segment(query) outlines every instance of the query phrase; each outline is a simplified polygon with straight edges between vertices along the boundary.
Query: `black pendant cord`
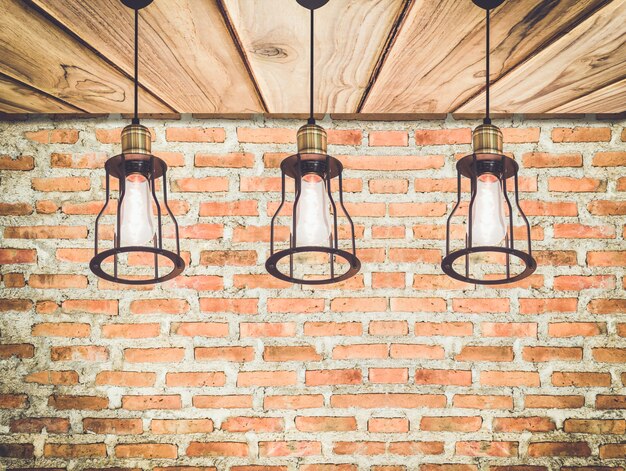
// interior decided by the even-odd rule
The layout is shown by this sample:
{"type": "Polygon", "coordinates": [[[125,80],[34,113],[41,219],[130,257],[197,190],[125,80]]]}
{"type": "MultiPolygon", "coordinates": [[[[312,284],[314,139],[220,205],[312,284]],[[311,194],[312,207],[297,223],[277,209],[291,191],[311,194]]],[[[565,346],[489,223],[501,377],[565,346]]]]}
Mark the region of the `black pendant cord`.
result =
{"type": "Polygon", "coordinates": [[[132,120],[132,124],[139,124],[138,111],[138,20],[139,10],[135,8],[134,13],[134,25],[135,29],[134,34],[134,116],[132,120]]]}
{"type": "Polygon", "coordinates": [[[486,116],[484,120],[484,124],[491,124],[490,113],[490,10],[486,8],[486,116]]]}
{"type": "Polygon", "coordinates": [[[308,120],[308,124],[315,124],[314,111],[314,13],[315,9],[311,9],[310,24],[310,115],[308,120]]]}

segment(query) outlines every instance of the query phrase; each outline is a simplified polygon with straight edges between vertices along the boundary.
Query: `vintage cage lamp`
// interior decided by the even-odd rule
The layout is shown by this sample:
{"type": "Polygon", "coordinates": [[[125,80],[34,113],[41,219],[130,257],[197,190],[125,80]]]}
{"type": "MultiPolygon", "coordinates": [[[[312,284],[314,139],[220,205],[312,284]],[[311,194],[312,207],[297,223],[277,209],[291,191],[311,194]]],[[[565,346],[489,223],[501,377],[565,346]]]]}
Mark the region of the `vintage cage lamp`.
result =
{"type": "Polygon", "coordinates": [[[344,205],[343,194],[342,163],[327,153],[327,132],[315,122],[313,109],[314,97],[314,13],[316,9],[326,4],[329,0],[297,0],[299,4],[310,10],[311,31],[310,58],[310,116],[307,123],[297,131],[298,153],[281,161],[281,201],[271,220],[270,237],[270,255],[265,264],[267,271],[276,278],[293,283],[313,285],[336,283],[352,277],[359,271],[361,265],[356,253],[354,225],[344,205]],[[286,205],[286,178],[292,179],[295,187],[288,246],[279,250],[276,238],[276,223],[286,205]],[[339,211],[345,216],[348,226],[349,247],[342,249],[340,243],[338,220],[339,211]],[[336,179],[337,183],[338,201],[334,199],[330,184],[336,179]]]}
{"type": "Polygon", "coordinates": [[[486,117],[481,125],[474,130],[472,135],[473,153],[457,161],[457,201],[446,222],[446,255],[442,261],[442,270],[452,278],[469,283],[488,285],[513,283],[528,277],[536,270],[537,264],[532,255],[530,225],[519,203],[518,165],[516,160],[503,154],[503,135],[499,128],[491,124],[489,109],[490,62],[490,10],[502,4],[504,0],[472,0],[475,4],[486,10],[486,117]],[[470,193],[465,232],[465,247],[452,250],[451,224],[462,202],[462,178],[470,179],[470,193]],[[522,231],[524,235],[522,244],[515,240],[515,217],[523,222],[522,231]],[[514,191],[513,204],[509,197],[507,185],[508,180],[514,191]]]}
{"type": "Polygon", "coordinates": [[[150,4],[153,0],[121,0],[124,5],[134,10],[135,32],[134,115],[131,124],[122,129],[121,138],[122,153],[105,161],[106,179],[106,197],[104,205],[96,218],[94,235],[95,241],[95,253],[90,262],[90,270],[100,278],[117,283],[136,285],[159,283],[172,279],[184,270],[185,264],[180,254],[179,232],[177,223],[167,199],[167,166],[165,162],[151,153],[151,135],[149,129],[139,123],[138,114],[138,22],[139,10],[150,4]],[[119,188],[115,214],[115,221],[112,248],[101,250],[101,221],[110,203],[112,179],[117,179],[119,188]],[[175,250],[169,250],[164,247],[163,226],[166,211],[173,226],[175,250]],[[162,188],[162,202],[157,196],[157,186],[162,188]],[[151,266],[147,272],[139,267],[151,266]]]}

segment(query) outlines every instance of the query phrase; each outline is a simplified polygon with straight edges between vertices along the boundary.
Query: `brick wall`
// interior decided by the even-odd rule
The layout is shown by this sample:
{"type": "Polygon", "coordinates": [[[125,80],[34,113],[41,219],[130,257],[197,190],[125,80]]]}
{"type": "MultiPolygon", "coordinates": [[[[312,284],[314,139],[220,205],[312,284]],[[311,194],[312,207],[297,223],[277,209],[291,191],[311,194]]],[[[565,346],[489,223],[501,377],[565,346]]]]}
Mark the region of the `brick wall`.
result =
{"type": "Polygon", "coordinates": [[[103,161],[119,151],[119,131],[128,122],[115,116],[78,119],[37,118],[0,123],[0,259],[2,278],[0,310],[0,468],[98,469],[103,468],[225,470],[380,471],[571,470],[587,465],[586,470],[622,469],[626,458],[626,298],[624,290],[626,199],[626,130],[624,121],[514,118],[496,121],[505,134],[505,148],[521,162],[524,206],[531,221],[539,268],[533,276],[513,288],[485,288],[455,283],[440,273],[445,217],[454,199],[454,157],[469,152],[470,129],[480,121],[443,120],[391,122],[324,119],[333,153],[345,163],[349,206],[355,220],[363,271],[341,286],[316,288],[285,285],[265,275],[269,214],[279,196],[278,161],[294,149],[295,131],[302,121],[257,118],[250,120],[173,119],[144,121],[155,133],[154,150],[170,164],[171,197],[182,228],[182,248],[191,263],[184,276],[157,288],[137,291],[98,281],[88,270],[95,216],[103,198],[103,161]]]}

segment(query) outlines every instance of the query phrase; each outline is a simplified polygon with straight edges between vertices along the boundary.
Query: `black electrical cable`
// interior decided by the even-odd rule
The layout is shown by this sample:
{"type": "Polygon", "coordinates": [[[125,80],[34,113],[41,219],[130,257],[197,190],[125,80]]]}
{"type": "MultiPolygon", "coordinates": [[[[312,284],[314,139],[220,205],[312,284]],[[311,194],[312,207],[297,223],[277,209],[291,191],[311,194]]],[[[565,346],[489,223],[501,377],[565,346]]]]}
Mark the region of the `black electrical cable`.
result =
{"type": "Polygon", "coordinates": [[[484,120],[484,124],[491,124],[490,113],[490,10],[486,8],[486,117],[484,120]]]}
{"type": "Polygon", "coordinates": [[[132,120],[132,124],[139,124],[138,111],[138,14],[139,10],[135,9],[134,23],[135,27],[134,38],[134,116],[132,120]]]}
{"type": "Polygon", "coordinates": [[[315,9],[311,9],[310,24],[310,116],[308,120],[308,124],[315,124],[314,111],[314,13],[315,9]]]}

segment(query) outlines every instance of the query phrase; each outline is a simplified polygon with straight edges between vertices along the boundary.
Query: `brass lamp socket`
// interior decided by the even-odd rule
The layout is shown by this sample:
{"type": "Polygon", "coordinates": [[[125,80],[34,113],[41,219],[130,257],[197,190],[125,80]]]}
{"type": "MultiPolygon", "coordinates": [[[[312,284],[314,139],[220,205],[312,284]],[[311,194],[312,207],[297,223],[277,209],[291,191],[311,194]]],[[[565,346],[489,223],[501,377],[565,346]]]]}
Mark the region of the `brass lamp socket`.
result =
{"type": "Polygon", "coordinates": [[[125,126],[121,133],[122,153],[125,154],[151,154],[151,133],[145,126],[138,124],[132,124],[125,126]]]}
{"type": "Polygon", "coordinates": [[[322,127],[316,124],[307,124],[298,129],[297,138],[298,154],[318,154],[327,155],[327,133],[322,127]]]}
{"type": "Polygon", "coordinates": [[[501,131],[498,127],[491,124],[483,124],[474,129],[472,137],[474,154],[503,154],[503,135],[501,131]]]}

